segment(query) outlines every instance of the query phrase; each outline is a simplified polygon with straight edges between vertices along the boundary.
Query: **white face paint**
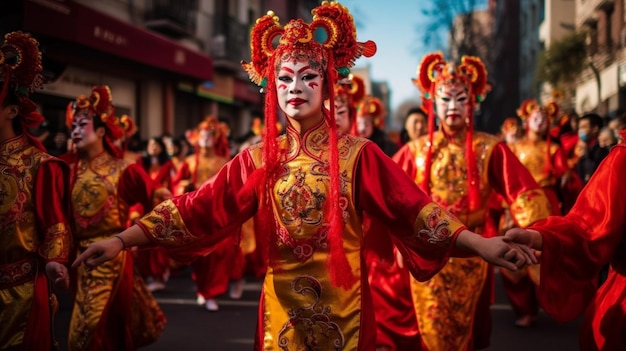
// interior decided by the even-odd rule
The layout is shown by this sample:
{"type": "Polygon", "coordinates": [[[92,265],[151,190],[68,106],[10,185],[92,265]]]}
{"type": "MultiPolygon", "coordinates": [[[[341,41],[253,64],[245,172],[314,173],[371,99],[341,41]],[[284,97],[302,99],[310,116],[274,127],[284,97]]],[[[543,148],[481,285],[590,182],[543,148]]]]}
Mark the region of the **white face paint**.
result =
{"type": "Polygon", "coordinates": [[[214,145],[214,140],[215,132],[212,130],[209,130],[203,129],[199,131],[199,135],[198,144],[200,148],[212,148],[214,145]]]}
{"type": "Polygon", "coordinates": [[[548,127],[548,120],[541,109],[536,109],[528,118],[528,127],[530,131],[537,133],[541,133],[545,132],[548,127]]]}
{"type": "Polygon", "coordinates": [[[356,122],[357,124],[357,131],[359,136],[365,138],[369,138],[373,135],[374,127],[373,118],[368,116],[357,116],[356,122]]]}
{"type": "Polygon", "coordinates": [[[318,117],[321,115],[323,100],[323,78],[320,71],[310,66],[308,62],[282,61],[276,80],[277,95],[279,106],[288,117],[298,121],[311,117],[318,117]]]}
{"type": "Polygon", "coordinates": [[[77,149],[82,150],[98,142],[102,142],[100,137],[99,137],[94,129],[93,120],[92,118],[88,116],[86,112],[80,111],[76,115],[72,123],[71,138],[73,142],[77,149]]]}
{"type": "Polygon", "coordinates": [[[343,133],[350,133],[351,126],[350,123],[350,113],[348,103],[345,98],[338,96],[335,97],[335,102],[334,106],[335,110],[335,119],[338,130],[343,133]]]}
{"type": "Polygon", "coordinates": [[[469,95],[465,86],[460,83],[450,85],[440,85],[437,89],[435,100],[437,117],[447,131],[457,131],[465,129],[467,125],[466,122],[470,106],[469,95]]]}

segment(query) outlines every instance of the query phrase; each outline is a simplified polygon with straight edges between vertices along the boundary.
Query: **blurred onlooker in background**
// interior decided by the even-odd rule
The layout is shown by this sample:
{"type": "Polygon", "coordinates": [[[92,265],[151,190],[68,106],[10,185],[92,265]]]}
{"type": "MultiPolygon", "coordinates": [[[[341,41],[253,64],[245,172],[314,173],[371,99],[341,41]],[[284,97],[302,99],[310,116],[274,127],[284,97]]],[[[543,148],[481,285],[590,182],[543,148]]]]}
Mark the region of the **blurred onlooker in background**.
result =
{"type": "Polygon", "coordinates": [[[47,137],[44,141],[44,145],[48,153],[53,156],[57,157],[64,154],[68,151],[68,144],[69,134],[67,126],[63,126],[57,130],[50,130],[47,137]]]}
{"type": "Polygon", "coordinates": [[[619,116],[612,119],[608,122],[608,126],[613,130],[617,137],[619,143],[621,141],[620,138],[621,138],[620,133],[621,130],[626,128],[626,113],[624,113],[620,115],[619,116]]]}
{"type": "Polygon", "coordinates": [[[614,130],[609,127],[610,126],[604,126],[600,131],[598,137],[598,143],[601,148],[609,149],[616,144],[617,144],[617,136],[614,130]]]}
{"type": "Polygon", "coordinates": [[[585,185],[601,162],[608,154],[608,149],[602,148],[598,142],[598,135],[603,125],[603,119],[598,115],[594,113],[588,113],[579,118],[578,125],[578,136],[580,140],[587,143],[587,151],[577,162],[576,169],[581,179],[585,185]]]}
{"type": "Polygon", "coordinates": [[[405,116],[404,123],[404,127],[400,134],[400,138],[401,146],[412,140],[414,140],[423,135],[427,134],[428,122],[427,112],[421,107],[415,107],[408,110],[405,116]]]}

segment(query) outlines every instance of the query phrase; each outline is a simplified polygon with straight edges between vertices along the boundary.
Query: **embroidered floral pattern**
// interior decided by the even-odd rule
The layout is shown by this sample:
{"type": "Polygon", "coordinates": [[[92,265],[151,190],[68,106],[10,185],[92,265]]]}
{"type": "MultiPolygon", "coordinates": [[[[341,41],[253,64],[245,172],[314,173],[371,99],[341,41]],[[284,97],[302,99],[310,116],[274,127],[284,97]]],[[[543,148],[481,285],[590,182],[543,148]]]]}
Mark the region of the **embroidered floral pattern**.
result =
{"type": "Polygon", "coordinates": [[[341,350],[345,344],[345,337],[339,325],[332,320],[331,313],[331,306],[320,305],[322,293],[322,285],[316,278],[309,276],[300,276],[293,280],[291,286],[293,293],[309,298],[311,303],[297,308],[293,308],[288,311],[289,318],[282,327],[278,334],[278,344],[281,349],[285,351],[290,350],[341,350]]]}
{"type": "Polygon", "coordinates": [[[36,261],[29,259],[25,259],[18,261],[3,265],[0,265],[0,288],[3,289],[19,284],[32,279],[34,277],[34,273],[36,265],[36,261]]]}
{"type": "Polygon", "coordinates": [[[153,233],[153,237],[157,240],[171,244],[177,243],[182,244],[189,242],[195,238],[186,228],[178,226],[183,223],[178,210],[171,200],[166,200],[154,208],[153,211],[141,219],[139,223],[147,228],[147,232],[153,233]]]}

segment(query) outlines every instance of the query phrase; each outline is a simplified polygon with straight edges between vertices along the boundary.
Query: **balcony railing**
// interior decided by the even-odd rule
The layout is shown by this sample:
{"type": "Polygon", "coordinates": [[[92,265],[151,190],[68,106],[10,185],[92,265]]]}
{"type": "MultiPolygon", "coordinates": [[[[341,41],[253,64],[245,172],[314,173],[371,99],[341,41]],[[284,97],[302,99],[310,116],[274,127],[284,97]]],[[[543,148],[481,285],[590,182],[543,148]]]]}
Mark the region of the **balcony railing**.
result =
{"type": "Polygon", "coordinates": [[[228,60],[238,62],[243,59],[248,60],[249,56],[249,26],[238,22],[236,18],[225,16],[214,16],[214,34],[212,46],[212,54],[215,58],[228,60]]]}
{"type": "Polygon", "coordinates": [[[198,0],[147,0],[145,4],[144,13],[144,25],[151,29],[172,37],[193,36],[196,29],[196,17],[198,9],[198,0]]]}

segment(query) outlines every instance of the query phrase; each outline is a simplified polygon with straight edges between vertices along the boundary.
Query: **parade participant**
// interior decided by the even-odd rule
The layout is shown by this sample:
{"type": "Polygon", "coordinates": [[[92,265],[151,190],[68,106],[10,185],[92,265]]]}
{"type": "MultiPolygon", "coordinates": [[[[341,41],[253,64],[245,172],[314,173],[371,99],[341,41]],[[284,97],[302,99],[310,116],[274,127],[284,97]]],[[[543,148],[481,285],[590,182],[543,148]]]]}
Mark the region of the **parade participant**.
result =
{"type": "Polygon", "coordinates": [[[506,118],[501,127],[501,132],[500,132],[502,140],[508,144],[514,143],[520,139],[521,133],[522,128],[520,128],[520,124],[518,118],[513,117],[506,118]]]}
{"type": "MultiPolygon", "coordinates": [[[[535,180],[543,189],[551,204],[551,215],[558,215],[562,213],[558,196],[562,180],[568,171],[566,156],[558,144],[552,143],[548,131],[550,126],[559,114],[559,106],[554,102],[550,102],[542,106],[534,99],[526,99],[521,105],[517,112],[523,123],[525,134],[518,140],[507,144],[520,161],[530,172],[535,180]]],[[[502,282],[504,290],[513,308],[516,318],[515,324],[520,327],[528,327],[537,320],[539,305],[535,291],[536,287],[539,283],[539,266],[535,265],[513,272],[502,270],[502,282]]],[[[514,223],[506,224],[502,231],[503,232],[511,228],[514,223]]]]}
{"type": "Polygon", "coordinates": [[[380,99],[373,96],[366,96],[358,103],[357,108],[356,129],[359,136],[370,140],[380,147],[381,149],[386,155],[391,156],[398,150],[397,144],[388,139],[384,131],[384,119],[386,115],[386,111],[380,99]]]}
{"type": "MultiPolygon", "coordinates": [[[[359,102],[365,95],[365,87],[363,79],[351,73],[347,78],[339,80],[339,82],[335,84],[335,104],[334,108],[335,114],[335,118],[339,132],[346,133],[353,135],[357,135],[356,126],[356,108],[359,102]]],[[[329,100],[325,100],[325,107],[330,111],[329,100]]]]}
{"type": "Polygon", "coordinates": [[[58,304],[49,286],[69,288],[68,264],[72,241],[69,217],[70,204],[68,193],[69,169],[65,163],[47,154],[39,141],[27,131],[38,126],[45,119],[36,111],[36,105],[28,96],[36,89],[41,88],[43,82],[41,56],[38,42],[27,33],[13,32],[5,35],[0,51],[0,187],[0,217],[2,236],[0,243],[0,333],[0,349],[21,350],[51,350],[55,345],[53,330],[53,317],[58,304]]]}
{"type": "MultiPolygon", "coordinates": [[[[168,196],[170,191],[158,187],[138,164],[123,160],[123,151],[114,145],[114,141],[121,138],[123,132],[114,113],[111,92],[108,86],[95,86],[88,97],[80,96],[68,105],[66,120],[70,127],[72,140],[78,152],[67,157],[72,169],[72,188],[73,210],[76,230],[75,244],[79,253],[83,251],[91,244],[111,237],[126,227],[130,206],[138,203],[148,210],[168,196]]],[[[76,275],[74,304],[69,329],[69,350],[132,350],[155,340],[163,330],[165,318],[143,281],[133,270],[133,262],[129,251],[124,250],[115,259],[95,269],[87,269],[83,266],[77,268],[76,275]],[[137,323],[149,322],[139,327],[137,323]]]]}
{"type": "Polygon", "coordinates": [[[254,82],[263,86],[266,100],[265,107],[266,128],[264,141],[241,152],[198,190],[166,201],[132,227],[111,240],[95,243],[75,261],[74,265],[96,266],[118,255],[122,239],[129,247],[153,242],[169,247],[169,252],[183,259],[205,253],[221,243],[256,212],[263,223],[263,239],[258,242],[269,263],[262,290],[255,350],[299,349],[316,350],[370,350],[375,341],[375,321],[362,259],[361,244],[363,237],[360,217],[366,212],[388,224],[413,274],[421,280],[427,279],[445,264],[450,253],[456,251],[479,255],[490,261],[513,269],[534,259],[499,238],[486,239],[469,231],[452,216],[428,197],[372,142],[345,134],[338,136],[334,113],[334,86],[337,74],[347,75],[356,58],[375,54],[375,44],[370,41],[363,43],[356,41],[356,30],[352,17],[345,7],[335,2],[324,2],[313,10],[312,23],[292,19],[284,28],[272,12],[258,19],[251,32],[252,62],[242,64],[254,82]],[[287,133],[278,137],[276,128],[277,106],[285,113],[288,122],[287,133]],[[325,94],[330,94],[330,112],[323,107],[325,94]],[[271,43],[279,37],[277,48],[271,43]]]}
{"type": "MultiPolygon", "coordinates": [[[[166,188],[172,192],[173,190],[173,179],[175,175],[174,164],[170,159],[166,149],[166,145],[161,137],[153,137],[148,140],[146,148],[146,155],[142,157],[138,162],[154,182],[160,186],[166,188]]],[[[147,285],[148,290],[153,291],[164,290],[170,275],[170,260],[165,251],[162,247],[153,247],[146,249],[138,250],[135,257],[137,266],[147,285]]],[[[138,213],[142,215],[146,212],[139,203],[131,208],[131,216],[133,220],[139,219],[138,213]]]]}
{"type": "MultiPolygon", "coordinates": [[[[186,137],[195,148],[195,152],[187,158],[179,171],[176,182],[187,192],[197,189],[205,182],[217,173],[229,160],[230,153],[228,141],[223,127],[215,117],[208,116],[186,137]]],[[[241,251],[236,249],[238,241],[227,245],[223,245],[209,254],[196,259],[192,264],[193,272],[193,277],[196,283],[197,293],[197,303],[204,306],[208,311],[217,311],[219,307],[216,300],[217,297],[227,291],[232,270],[236,268],[242,274],[237,274],[237,280],[242,279],[244,262],[241,257],[241,251]]]]}
{"type": "Polygon", "coordinates": [[[625,296],[626,279],[624,273],[625,258],[623,254],[626,223],[626,197],[615,194],[626,194],[626,184],[621,177],[621,170],[626,169],[626,144],[620,143],[613,147],[609,154],[600,165],[579,196],[578,200],[569,213],[562,217],[554,216],[534,224],[525,230],[517,228],[512,229],[504,236],[517,242],[530,245],[533,249],[541,250],[541,281],[537,291],[542,301],[544,310],[558,322],[569,322],[586,311],[579,333],[581,350],[626,350],[626,342],[624,338],[626,301],[625,296]],[[611,265],[607,279],[601,287],[597,288],[597,278],[600,271],[607,264],[611,265]]]}
{"type": "MultiPolygon", "coordinates": [[[[529,173],[505,144],[493,136],[473,130],[473,114],[476,104],[485,98],[487,73],[481,59],[464,55],[459,66],[446,62],[441,53],[430,53],[423,58],[417,70],[418,77],[413,81],[429,101],[429,134],[404,146],[393,158],[434,201],[456,216],[471,230],[488,237],[497,235],[487,220],[488,201],[493,190],[507,202],[517,225],[524,227],[539,219],[544,218],[550,213],[550,205],[545,195],[529,173]],[[435,132],[435,112],[439,122],[439,130],[435,132]]],[[[491,316],[489,308],[493,286],[492,268],[478,258],[454,258],[437,274],[425,283],[412,280],[413,299],[423,346],[426,350],[439,350],[446,349],[467,350],[488,347],[491,324],[491,316]]]]}

